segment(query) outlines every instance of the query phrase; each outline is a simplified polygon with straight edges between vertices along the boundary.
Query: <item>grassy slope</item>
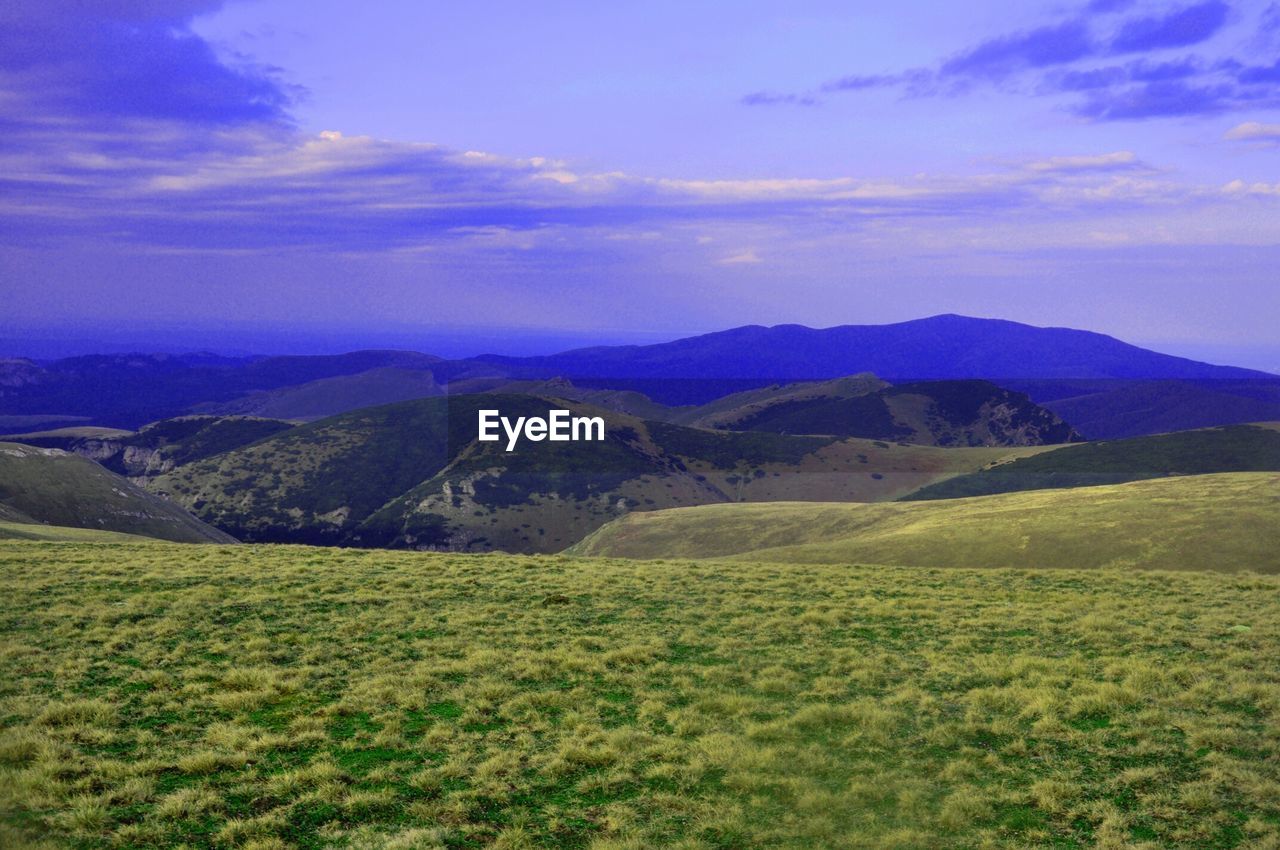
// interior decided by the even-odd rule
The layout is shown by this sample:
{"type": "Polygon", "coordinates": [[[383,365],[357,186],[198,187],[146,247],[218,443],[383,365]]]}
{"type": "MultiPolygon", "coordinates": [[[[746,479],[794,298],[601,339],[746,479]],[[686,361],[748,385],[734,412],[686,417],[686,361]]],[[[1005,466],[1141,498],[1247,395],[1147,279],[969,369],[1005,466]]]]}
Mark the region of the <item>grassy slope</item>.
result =
{"type": "Polygon", "coordinates": [[[1063,447],[1053,452],[1030,456],[992,468],[934,483],[904,497],[908,499],[943,499],[1028,490],[1110,484],[1173,475],[1254,471],[1280,471],[1280,424],[1257,424],[1231,426],[1063,447]]]}
{"type": "Polygon", "coordinates": [[[38,522],[53,525],[130,533],[180,542],[235,542],[229,536],[201,522],[176,505],[137,487],[132,483],[87,459],[55,450],[41,449],[13,443],[0,443],[0,502],[38,522]]]}
{"type": "Polygon", "coordinates": [[[796,503],[717,505],[628,516],[601,529],[572,549],[577,554],[643,558],[678,557],[734,557],[783,562],[822,563],[873,563],[936,567],[1129,567],[1280,572],[1280,475],[1265,473],[1228,473],[1067,490],[1050,490],[945,501],[820,505],[796,503]]]}
{"type": "Polygon", "coordinates": [[[91,439],[111,439],[129,437],[136,432],[123,429],[94,426],[70,426],[55,429],[8,435],[5,436],[6,441],[17,442],[48,447],[64,448],[66,443],[78,440],[91,439]]]}
{"type": "Polygon", "coordinates": [[[1280,841],[1280,688],[1280,578],[1186,573],[983,571],[441,555],[284,547],[79,546],[0,542],[0,717],[0,846],[253,848],[676,847],[1266,847],[1280,841]]]}
{"type": "Polygon", "coordinates": [[[23,522],[13,522],[0,520],[0,540],[16,540],[52,542],[111,543],[146,542],[148,538],[138,535],[91,529],[54,526],[23,522]]]}

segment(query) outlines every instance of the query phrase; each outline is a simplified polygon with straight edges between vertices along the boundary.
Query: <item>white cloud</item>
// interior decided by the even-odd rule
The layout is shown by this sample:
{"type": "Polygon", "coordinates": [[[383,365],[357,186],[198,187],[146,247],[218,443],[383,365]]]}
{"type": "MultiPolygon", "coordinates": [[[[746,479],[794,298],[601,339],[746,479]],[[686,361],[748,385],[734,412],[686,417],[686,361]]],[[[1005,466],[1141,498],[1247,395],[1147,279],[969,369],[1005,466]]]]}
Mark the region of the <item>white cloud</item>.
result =
{"type": "Polygon", "coordinates": [[[1239,196],[1245,195],[1262,196],[1280,196],[1280,182],[1273,184],[1262,182],[1246,183],[1242,180],[1236,179],[1225,185],[1222,190],[1225,194],[1239,196]]]}
{"type": "Polygon", "coordinates": [[[758,264],[763,262],[754,249],[749,249],[740,253],[722,258],[716,262],[720,265],[743,265],[758,264]]]}
{"type": "Polygon", "coordinates": [[[1258,122],[1246,122],[1233,127],[1225,133],[1224,138],[1230,140],[1253,141],[1271,141],[1280,142],[1280,124],[1266,124],[1258,122]]]}
{"type": "Polygon", "coordinates": [[[1132,151],[1118,151],[1110,153],[1097,155],[1060,156],[1028,163],[1025,167],[1030,171],[1042,173],[1061,173],[1116,170],[1145,167],[1132,151]]]}

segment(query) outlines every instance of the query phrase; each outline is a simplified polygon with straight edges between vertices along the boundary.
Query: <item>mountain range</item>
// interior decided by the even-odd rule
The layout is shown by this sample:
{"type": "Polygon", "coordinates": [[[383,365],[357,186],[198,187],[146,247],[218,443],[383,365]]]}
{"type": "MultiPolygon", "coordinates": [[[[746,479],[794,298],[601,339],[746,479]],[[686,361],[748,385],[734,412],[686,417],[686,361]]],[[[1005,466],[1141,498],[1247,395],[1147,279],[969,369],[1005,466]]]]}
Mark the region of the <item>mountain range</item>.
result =
{"type": "Polygon", "coordinates": [[[1280,443],[1275,426],[1238,424],[1280,419],[1280,377],[1157,354],[1098,334],[953,315],[883,326],[742,328],[654,345],[582,349],[545,357],[445,359],[415,352],[359,351],[343,355],[233,358],[210,355],[114,355],[0,363],[0,429],[8,428],[0,519],[190,540],[291,542],[482,551],[558,552],[612,521],[634,513],[735,502],[931,500],[1028,490],[1118,483],[1161,476],[1280,470],[1280,443]],[[602,443],[527,443],[514,453],[476,439],[477,411],[495,408],[507,416],[542,416],[555,407],[607,420],[602,443]]]}
{"type": "MultiPolygon", "coordinates": [[[[893,379],[1198,379],[1221,380],[1278,377],[1247,369],[1213,365],[1150,351],[1099,333],[1065,328],[1041,328],[1005,320],[973,318],[950,314],[892,324],[878,325],[847,325],[818,330],[799,325],[749,326],[652,345],[583,348],[545,357],[518,358],[489,356],[480,359],[514,375],[561,375],[574,379],[707,379],[789,381],[827,378],[867,371],[893,379]]],[[[672,403],[676,400],[654,395],[656,399],[672,403]]]]}
{"type": "Polygon", "coordinates": [[[599,393],[590,401],[656,419],[667,418],[663,408],[701,407],[731,394],[773,385],[830,380],[870,371],[893,384],[948,380],[985,380],[1030,397],[1092,439],[1280,418],[1280,376],[1234,367],[1212,365],[1146,350],[1101,334],[1064,328],[1040,328],[1008,321],[947,315],[887,325],[849,325],[817,330],[795,325],[750,326],[653,345],[584,348],[540,357],[485,356],[456,360],[403,351],[360,351],[342,355],[234,358],[211,355],[101,355],[42,362],[18,359],[0,361],[0,434],[60,425],[85,424],[133,429],[156,420],[193,413],[244,414],[292,420],[311,420],[367,406],[449,393],[524,391],[548,380],[568,381],[578,394],[599,393]]]}

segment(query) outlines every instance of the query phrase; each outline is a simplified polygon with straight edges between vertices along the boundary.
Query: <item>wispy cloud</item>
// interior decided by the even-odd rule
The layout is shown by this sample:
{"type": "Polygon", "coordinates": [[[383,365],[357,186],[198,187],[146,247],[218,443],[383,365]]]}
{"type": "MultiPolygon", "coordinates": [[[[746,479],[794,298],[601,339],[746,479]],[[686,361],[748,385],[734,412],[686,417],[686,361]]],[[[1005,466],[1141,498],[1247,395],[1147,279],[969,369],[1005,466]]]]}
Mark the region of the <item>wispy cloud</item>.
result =
{"type": "Polygon", "coordinates": [[[752,106],[787,105],[808,106],[817,105],[818,101],[814,96],[791,93],[780,93],[764,91],[745,94],[741,99],[742,104],[752,106]]]}
{"type": "MultiPolygon", "coordinates": [[[[546,251],[604,254],[679,233],[712,263],[744,264],[780,255],[775,242],[915,230],[931,241],[980,226],[1002,233],[1038,223],[1220,203],[1230,192],[1180,183],[1126,150],[1046,156],[993,166],[977,173],[876,177],[697,179],[596,170],[540,157],[517,158],[331,131],[306,135],[295,128],[288,113],[293,94],[272,71],[228,65],[187,27],[191,15],[214,4],[172,5],[160,18],[144,14],[153,4],[120,2],[93,25],[23,21],[3,34],[7,74],[0,77],[0,120],[7,144],[0,148],[0,244],[53,246],[97,240],[140,251],[264,252],[298,249],[356,254],[470,251],[474,257],[546,251]],[[83,104],[120,69],[95,63],[147,47],[124,61],[125,83],[102,103],[83,104]],[[39,76],[57,82],[58,95],[39,107],[25,84],[39,76]],[[53,40],[43,49],[30,39],[36,30],[53,40]]],[[[1079,27],[1055,27],[984,42],[930,72],[972,77],[1052,71],[1091,44],[1079,27]]],[[[1182,64],[1137,59],[1118,66],[1126,84],[1180,85],[1182,64]]],[[[887,84],[884,80],[847,78],[832,82],[832,91],[887,84]]],[[[808,105],[805,98],[760,93],[758,102],[808,105]]],[[[916,85],[922,79],[907,71],[894,84],[916,85]]],[[[1191,80],[1205,65],[1190,63],[1191,80]]]]}
{"type": "MultiPolygon", "coordinates": [[[[1093,121],[1130,121],[1166,117],[1203,115],[1280,106],[1280,61],[1225,54],[1210,58],[1197,54],[1167,55],[1172,51],[1204,46],[1227,28],[1233,19],[1233,8],[1222,0],[1211,0],[1145,14],[1123,15],[1134,3],[1115,0],[1095,0],[1073,16],[1036,27],[1000,34],[955,52],[934,65],[891,72],[846,74],[818,85],[814,91],[827,94],[848,93],[880,88],[899,88],[909,96],[961,96],[983,84],[1038,97],[1069,96],[1068,111],[1093,121]],[[1118,61],[1122,57],[1136,55],[1140,58],[1118,61]]],[[[1254,30],[1253,51],[1267,54],[1274,33],[1280,32],[1280,4],[1272,4],[1251,20],[1240,16],[1254,30]]],[[[813,100],[815,92],[795,94],[775,93],[757,105],[813,100]]]]}
{"type": "Polygon", "coordinates": [[[1206,41],[1219,31],[1227,21],[1230,7],[1220,0],[1209,0],[1160,15],[1138,17],[1125,22],[1110,43],[1110,53],[1123,53],[1146,52],[1168,48],[1192,46],[1206,41]]]}
{"type": "Polygon", "coordinates": [[[1031,171],[1043,173],[1071,173],[1144,170],[1149,169],[1132,151],[1119,151],[1111,153],[1096,155],[1059,156],[1028,163],[1026,167],[1031,171]]]}
{"type": "Polygon", "coordinates": [[[751,265],[758,264],[762,262],[761,258],[754,249],[749,249],[742,252],[724,257],[716,262],[720,265],[751,265]]]}
{"type": "Polygon", "coordinates": [[[1019,71],[1068,64],[1094,54],[1095,46],[1084,20],[1072,20],[1061,23],[1002,36],[985,41],[943,62],[936,73],[942,78],[967,77],[1000,78],[1019,71]]]}

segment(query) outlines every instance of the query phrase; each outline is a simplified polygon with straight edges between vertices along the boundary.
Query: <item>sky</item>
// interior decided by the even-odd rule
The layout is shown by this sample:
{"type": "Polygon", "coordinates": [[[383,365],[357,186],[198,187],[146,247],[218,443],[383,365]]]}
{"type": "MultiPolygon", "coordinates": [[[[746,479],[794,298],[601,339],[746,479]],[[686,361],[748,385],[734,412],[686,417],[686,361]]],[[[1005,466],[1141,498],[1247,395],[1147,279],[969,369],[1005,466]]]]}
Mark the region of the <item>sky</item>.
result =
{"type": "Polygon", "coordinates": [[[438,3],[296,0],[11,0],[0,8],[0,339],[79,339],[110,346],[291,350],[389,342],[452,354],[592,342],[648,341],[740,325],[881,323],[951,312],[1094,330],[1175,353],[1280,372],[1280,3],[1274,0],[852,3],[844,2],[438,3]]]}

